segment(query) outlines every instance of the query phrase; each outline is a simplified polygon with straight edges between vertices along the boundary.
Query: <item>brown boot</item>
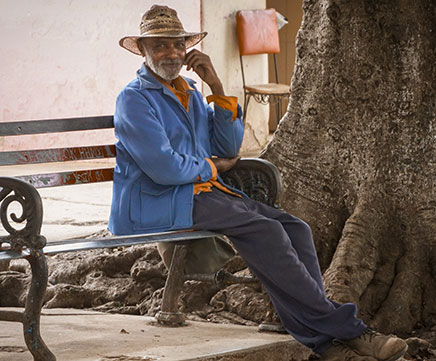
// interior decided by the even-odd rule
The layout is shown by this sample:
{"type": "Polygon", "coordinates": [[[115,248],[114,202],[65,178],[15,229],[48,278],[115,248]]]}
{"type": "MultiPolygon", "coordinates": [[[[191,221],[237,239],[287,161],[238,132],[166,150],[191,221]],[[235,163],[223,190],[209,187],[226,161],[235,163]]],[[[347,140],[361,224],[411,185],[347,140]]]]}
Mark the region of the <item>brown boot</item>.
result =
{"type": "Polygon", "coordinates": [[[330,348],[321,355],[320,361],[378,361],[372,357],[366,356],[362,356],[360,355],[352,349],[341,343],[334,343],[330,348]]]}
{"type": "Polygon", "coordinates": [[[408,347],[405,341],[395,336],[386,336],[368,328],[364,331],[362,335],[350,341],[345,342],[348,346],[352,348],[362,355],[367,355],[375,358],[379,361],[394,361],[402,357],[406,352],[408,347]]]}

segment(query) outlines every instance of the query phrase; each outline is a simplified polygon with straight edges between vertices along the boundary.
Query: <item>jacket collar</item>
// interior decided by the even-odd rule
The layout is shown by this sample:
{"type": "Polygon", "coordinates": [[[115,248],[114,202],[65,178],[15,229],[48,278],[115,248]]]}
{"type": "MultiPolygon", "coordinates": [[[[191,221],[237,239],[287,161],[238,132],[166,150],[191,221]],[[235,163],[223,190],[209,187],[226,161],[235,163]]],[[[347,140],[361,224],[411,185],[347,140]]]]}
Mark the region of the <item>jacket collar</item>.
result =
{"type": "MultiPolygon", "coordinates": [[[[170,93],[172,92],[167,89],[168,88],[156,79],[156,78],[146,66],[143,62],[140,69],[137,72],[137,77],[139,81],[140,85],[140,89],[163,89],[164,93],[168,91],[170,93]]],[[[196,84],[196,82],[190,78],[182,77],[186,80],[190,87],[194,89],[194,84],[196,84]]]]}

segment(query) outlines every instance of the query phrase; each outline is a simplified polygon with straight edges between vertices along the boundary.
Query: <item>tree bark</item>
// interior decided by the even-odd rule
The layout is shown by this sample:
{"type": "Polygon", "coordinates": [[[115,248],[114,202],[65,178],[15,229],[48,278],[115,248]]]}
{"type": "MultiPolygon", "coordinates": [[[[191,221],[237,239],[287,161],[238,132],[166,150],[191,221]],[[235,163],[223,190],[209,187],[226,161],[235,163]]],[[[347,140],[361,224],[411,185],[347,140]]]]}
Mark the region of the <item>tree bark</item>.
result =
{"type": "Polygon", "coordinates": [[[436,121],[435,113],[436,67],[436,3],[432,0],[317,0],[305,0],[303,4],[303,21],[297,37],[297,55],[291,86],[291,96],[287,112],[262,156],[276,164],[281,170],[284,182],[283,208],[307,221],[312,227],[328,295],[339,302],[353,301],[359,305],[361,317],[372,326],[384,332],[408,333],[415,327],[436,325],[436,121]]]}

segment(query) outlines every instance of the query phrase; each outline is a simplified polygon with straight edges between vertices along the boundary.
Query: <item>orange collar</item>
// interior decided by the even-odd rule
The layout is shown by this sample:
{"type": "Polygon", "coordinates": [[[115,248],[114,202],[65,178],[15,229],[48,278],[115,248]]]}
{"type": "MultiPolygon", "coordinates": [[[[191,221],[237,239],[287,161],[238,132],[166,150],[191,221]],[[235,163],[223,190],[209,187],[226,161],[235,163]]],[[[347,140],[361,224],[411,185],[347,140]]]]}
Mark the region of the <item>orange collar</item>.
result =
{"type": "Polygon", "coordinates": [[[183,77],[179,76],[170,83],[157,79],[164,85],[175,95],[186,110],[189,111],[189,102],[190,94],[187,92],[194,90],[183,77]]]}

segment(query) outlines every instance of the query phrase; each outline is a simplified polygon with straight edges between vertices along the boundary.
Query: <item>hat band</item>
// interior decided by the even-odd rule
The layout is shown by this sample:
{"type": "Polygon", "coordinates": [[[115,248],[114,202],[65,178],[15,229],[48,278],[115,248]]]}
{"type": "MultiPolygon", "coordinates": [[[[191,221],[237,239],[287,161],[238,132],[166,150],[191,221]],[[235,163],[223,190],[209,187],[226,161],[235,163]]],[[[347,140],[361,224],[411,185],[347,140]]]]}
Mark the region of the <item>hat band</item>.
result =
{"type": "Polygon", "coordinates": [[[157,21],[146,24],[147,23],[141,23],[140,28],[141,33],[144,33],[148,31],[158,30],[171,31],[184,31],[184,29],[181,23],[180,22],[172,21],[157,21]]]}
{"type": "Polygon", "coordinates": [[[149,30],[141,33],[140,36],[140,37],[144,37],[151,36],[160,35],[164,37],[167,36],[187,36],[191,35],[187,33],[183,30],[173,30],[159,29],[155,29],[153,30],[149,30]]]}

